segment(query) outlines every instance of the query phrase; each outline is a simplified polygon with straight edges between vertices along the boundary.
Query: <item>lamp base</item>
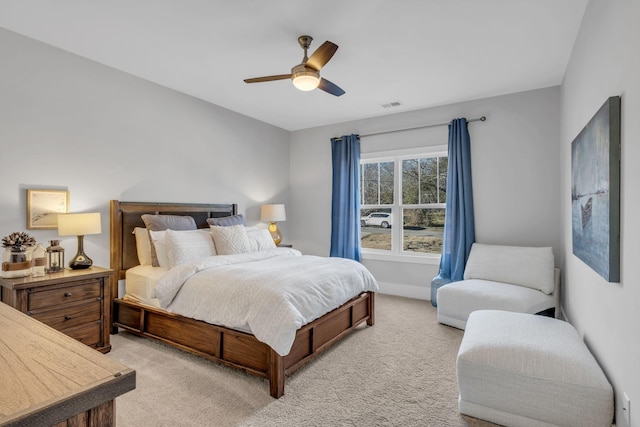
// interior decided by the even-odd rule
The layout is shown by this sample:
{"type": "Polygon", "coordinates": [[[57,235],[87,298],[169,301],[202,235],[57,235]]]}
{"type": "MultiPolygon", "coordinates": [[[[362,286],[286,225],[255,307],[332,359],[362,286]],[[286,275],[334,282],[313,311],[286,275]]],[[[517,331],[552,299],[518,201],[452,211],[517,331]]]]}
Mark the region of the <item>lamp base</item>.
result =
{"type": "Polygon", "coordinates": [[[83,246],[83,235],[77,236],[78,240],[78,251],[74,258],[69,262],[69,266],[72,270],[85,269],[92,267],[93,261],[84,253],[83,246]]]}
{"type": "Polygon", "coordinates": [[[282,235],[275,222],[270,222],[268,228],[269,231],[276,246],[280,244],[282,240],[282,235]]]}
{"type": "Polygon", "coordinates": [[[69,266],[72,270],[85,269],[89,268],[91,267],[93,263],[91,259],[87,257],[84,253],[79,253],[70,261],[69,266]]]}

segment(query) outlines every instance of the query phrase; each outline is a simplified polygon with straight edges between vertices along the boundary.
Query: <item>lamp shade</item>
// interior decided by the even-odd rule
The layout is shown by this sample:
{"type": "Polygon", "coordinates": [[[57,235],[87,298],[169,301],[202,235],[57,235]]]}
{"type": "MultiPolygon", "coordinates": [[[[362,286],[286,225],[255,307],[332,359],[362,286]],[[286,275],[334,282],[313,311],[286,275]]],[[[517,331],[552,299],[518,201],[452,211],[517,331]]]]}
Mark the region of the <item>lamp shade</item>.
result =
{"type": "Polygon", "coordinates": [[[61,236],[73,235],[80,236],[78,235],[101,234],[101,220],[100,213],[77,213],[73,214],[58,214],[58,234],[61,236]]]}
{"type": "Polygon", "coordinates": [[[285,204],[267,204],[261,206],[261,221],[275,222],[282,221],[286,221],[285,204]]]}

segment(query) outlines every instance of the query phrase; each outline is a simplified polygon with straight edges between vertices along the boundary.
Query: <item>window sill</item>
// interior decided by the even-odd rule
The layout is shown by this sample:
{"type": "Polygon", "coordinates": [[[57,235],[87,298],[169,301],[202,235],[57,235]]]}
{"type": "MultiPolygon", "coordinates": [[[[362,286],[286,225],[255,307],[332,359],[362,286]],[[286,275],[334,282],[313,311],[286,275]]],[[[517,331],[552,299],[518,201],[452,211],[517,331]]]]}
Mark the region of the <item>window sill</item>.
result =
{"type": "Polygon", "coordinates": [[[440,255],[418,255],[402,254],[371,251],[366,251],[362,250],[362,259],[365,260],[386,261],[395,262],[409,263],[431,265],[440,265],[440,255]]]}

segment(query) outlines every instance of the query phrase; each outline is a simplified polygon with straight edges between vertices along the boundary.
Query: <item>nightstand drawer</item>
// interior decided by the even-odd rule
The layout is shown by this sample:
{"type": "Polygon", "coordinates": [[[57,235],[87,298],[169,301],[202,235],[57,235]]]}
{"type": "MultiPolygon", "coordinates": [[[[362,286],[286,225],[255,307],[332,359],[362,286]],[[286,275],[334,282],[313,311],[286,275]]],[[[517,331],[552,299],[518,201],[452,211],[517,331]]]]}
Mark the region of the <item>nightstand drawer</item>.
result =
{"type": "Polygon", "coordinates": [[[101,296],[102,288],[100,279],[93,279],[95,280],[82,281],[72,286],[59,287],[54,289],[30,292],[28,295],[28,311],[57,306],[64,304],[72,303],[89,299],[99,300],[101,296]]]}
{"type": "Polygon", "coordinates": [[[32,317],[58,330],[79,326],[87,323],[101,320],[101,302],[96,299],[95,301],[70,307],[61,308],[34,313],[29,312],[32,317]]]}
{"type": "Polygon", "coordinates": [[[93,347],[99,347],[104,345],[101,339],[102,322],[98,321],[82,326],[69,329],[62,329],[59,331],[79,341],[88,346],[93,347]]]}

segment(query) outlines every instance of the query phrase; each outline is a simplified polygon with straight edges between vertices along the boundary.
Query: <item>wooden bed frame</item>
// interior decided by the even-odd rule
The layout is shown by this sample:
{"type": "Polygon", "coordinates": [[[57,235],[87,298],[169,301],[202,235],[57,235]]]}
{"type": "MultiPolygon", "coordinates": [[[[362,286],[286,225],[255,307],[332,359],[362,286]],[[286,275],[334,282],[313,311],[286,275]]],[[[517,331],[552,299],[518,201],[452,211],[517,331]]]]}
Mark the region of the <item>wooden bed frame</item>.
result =
{"type": "Polygon", "coordinates": [[[135,227],[145,227],[140,215],[147,213],[154,214],[189,215],[194,217],[199,228],[208,228],[207,218],[228,216],[237,214],[237,204],[180,204],[110,201],[111,267],[115,272],[115,278],[112,282],[111,294],[114,298],[111,312],[112,333],[117,333],[118,327],[138,335],[152,338],[183,350],[269,380],[270,395],[277,399],[284,394],[285,376],[294,372],[364,322],[371,327],[374,323],[374,292],[364,292],[331,312],[298,329],[294,343],[288,356],[281,356],[273,349],[250,334],[178,315],[157,308],[118,299],[118,280],[125,279],[126,270],[139,264],[133,232],[135,227]]]}

